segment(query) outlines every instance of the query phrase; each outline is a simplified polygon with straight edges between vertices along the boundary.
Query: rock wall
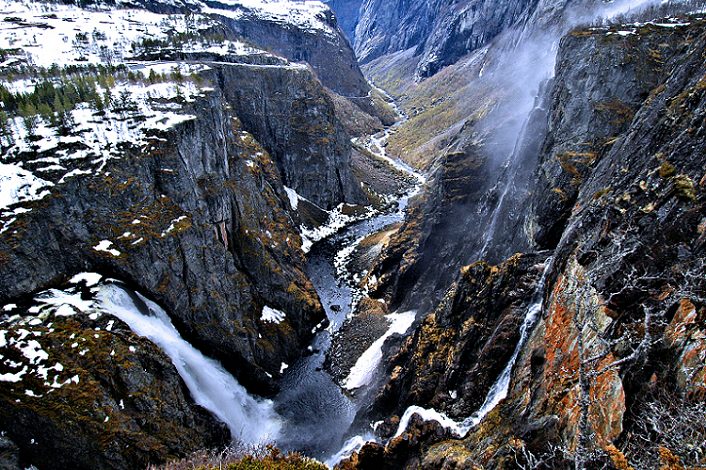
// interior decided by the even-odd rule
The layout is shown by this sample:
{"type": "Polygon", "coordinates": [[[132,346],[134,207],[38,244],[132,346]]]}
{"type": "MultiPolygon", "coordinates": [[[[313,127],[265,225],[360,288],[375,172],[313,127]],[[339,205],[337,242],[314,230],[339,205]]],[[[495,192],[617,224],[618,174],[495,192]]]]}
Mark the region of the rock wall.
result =
{"type": "MultiPolygon", "coordinates": [[[[239,17],[226,16],[221,19],[236,37],[243,37],[262,48],[273,52],[295,62],[305,62],[311,65],[317,76],[326,87],[343,96],[352,98],[367,97],[370,91],[370,87],[358,67],[353,50],[338,26],[337,19],[329,9],[322,20],[331,31],[312,31],[290,24],[286,24],[244,14],[239,17]]],[[[208,2],[215,7],[221,6],[218,2],[208,2]]]]}
{"type": "Polygon", "coordinates": [[[363,3],[363,0],[326,0],[326,2],[336,14],[340,26],[352,46],[355,42],[355,31],[359,20],[361,7],[363,3]]]}
{"type": "MultiPolygon", "coordinates": [[[[463,439],[450,439],[437,424],[413,422],[406,433],[383,446],[370,445],[345,464],[367,469],[382,465],[430,468],[507,468],[541,459],[553,468],[610,466],[620,468],[657,468],[666,465],[699,465],[698,448],[703,449],[704,431],[690,413],[703,408],[704,393],[703,340],[706,284],[703,277],[706,174],[703,165],[706,100],[704,53],[706,49],[706,23],[696,17],[684,17],[670,24],[620,25],[604,28],[575,30],[562,41],[555,82],[548,88],[549,112],[544,115],[549,131],[541,150],[536,172],[538,187],[532,188],[528,221],[537,246],[555,249],[542,316],[514,366],[508,397],[463,439]],[[560,211],[545,203],[549,200],[560,200],[572,193],[560,211]],[[669,433],[655,433],[649,422],[671,427],[669,433]],[[595,152],[590,157],[578,152],[595,152]]],[[[492,310],[472,301],[464,317],[447,315],[449,305],[464,305],[446,300],[401,348],[383,395],[385,404],[399,410],[409,404],[435,405],[455,417],[456,407],[478,403],[478,388],[465,388],[454,401],[444,396],[452,375],[478,381],[475,370],[489,362],[459,362],[457,346],[467,344],[455,335],[474,330],[467,320],[492,310]],[[454,336],[451,348],[442,340],[441,354],[416,354],[435,333],[454,336]],[[452,326],[436,327],[444,319],[453,319],[452,326]]],[[[486,345],[496,323],[490,324],[474,345],[486,345]]],[[[508,283],[523,286],[521,270],[511,274],[508,283]]],[[[383,433],[394,430],[394,418],[381,428],[383,433]]],[[[504,297],[493,290],[492,301],[501,303],[504,297]]],[[[507,261],[496,269],[509,273],[507,261]]]]}
{"type": "Polygon", "coordinates": [[[196,118],[164,132],[156,132],[145,146],[125,148],[122,158],[109,162],[103,172],[65,181],[52,195],[36,203],[9,230],[0,235],[2,258],[0,298],[5,303],[53,285],[80,271],[94,271],[124,280],[162,305],[186,337],[206,353],[221,360],[243,383],[261,391],[273,390],[274,383],[265,373],[277,374],[281,361],[298,357],[312,335],[311,328],[325,318],[314,289],[304,273],[299,235],[288,213],[290,206],[275,162],[253,136],[242,129],[219,89],[189,106],[196,118]],[[288,321],[274,327],[258,321],[264,304],[288,313],[288,321]],[[103,240],[111,240],[118,256],[94,249],[103,240]]]}
{"type": "Polygon", "coordinates": [[[355,203],[366,203],[366,199],[352,173],[350,139],[337,118],[334,103],[319,83],[306,67],[261,67],[245,65],[219,68],[217,80],[222,85],[226,99],[246,129],[267,149],[281,171],[283,183],[301,195],[325,209],[331,209],[342,202],[355,203]]]}
{"type": "Polygon", "coordinates": [[[505,0],[501,2],[480,0],[467,0],[459,3],[445,0],[407,2],[403,1],[387,2],[380,0],[368,0],[363,4],[356,32],[355,50],[360,62],[365,63],[384,55],[413,48],[420,57],[416,70],[417,77],[426,77],[436,74],[443,66],[452,64],[466,54],[487,44],[502,32],[522,19],[526,19],[538,4],[537,0],[505,0]]]}

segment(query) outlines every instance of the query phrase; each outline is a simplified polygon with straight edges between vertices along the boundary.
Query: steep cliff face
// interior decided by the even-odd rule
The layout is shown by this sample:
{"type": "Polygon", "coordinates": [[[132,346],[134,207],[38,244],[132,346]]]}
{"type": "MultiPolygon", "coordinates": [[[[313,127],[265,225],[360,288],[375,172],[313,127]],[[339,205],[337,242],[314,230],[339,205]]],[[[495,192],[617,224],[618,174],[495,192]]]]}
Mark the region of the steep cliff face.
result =
{"type": "Polygon", "coordinates": [[[541,150],[541,170],[537,173],[540,179],[533,212],[538,215],[526,222],[539,246],[552,247],[558,242],[575,203],[583,180],[611,149],[613,145],[629,127],[637,111],[653,89],[663,82],[670,66],[665,59],[674,55],[684,42],[682,32],[678,30],[671,34],[644,34],[628,41],[623,47],[610,47],[611,36],[592,35],[585,38],[583,30],[575,32],[565,38],[558,59],[557,73],[549,101],[552,103],[545,141],[541,150]],[[569,66],[579,51],[584,67],[569,66]]]}
{"type": "Polygon", "coordinates": [[[264,372],[277,372],[282,358],[296,356],[311,335],[310,329],[324,318],[318,300],[303,271],[303,258],[298,249],[300,240],[288,214],[288,200],[273,160],[251,135],[240,129],[238,119],[230,113],[220,92],[214,91],[189,106],[197,118],[151,136],[146,145],[139,147],[125,146],[121,158],[109,162],[103,171],[62,182],[50,196],[29,206],[32,210],[13,222],[2,235],[2,299],[6,303],[84,270],[110,274],[132,283],[166,308],[189,338],[233,369],[248,384],[271,384],[264,372]],[[292,313],[290,324],[266,329],[263,339],[258,339],[258,319],[266,299],[269,306],[292,313]],[[110,242],[110,250],[101,251],[110,242]]]}
{"type": "Polygon", "coordinates": [[[363,0],[327,0],[325,1],[336,14],[339,25],[344,33],[345,33],[351,45],[355,44],[355,32],[360,16],[360,11],[363,4],[363,0]]]}
{"type": "MultiPolygon", "coordinates": [[[[552,468],[598,466],[652,468],[667,465],[699,466],[704,430],[692,417],[703,409],[704,391],[704,224],[704,141],[706,24],[696,16],[654,24],[634,24],[574,31],[561,42],[556,79],[547,89],[549,108],[544,117],[550,130],[541,150],[536,174],[541,186],[532,192],[528,226],[539,245],[555,249],[546,289],[543,313],[513,368],[508,397],[462,439],[450,439],[438,425],[414,423],[385,447],[370,445],[348,463],[365,469],[381,465],[433,468],[460,467],[506,468],[543,460],[552,468]],[[563,211],[549,209],[545,201],[564,197],[568,187],[574,195],[563,211]],[[547,233],[535,227],[554,227],[554,243],[547,233]],[[575,154],[585,148],[592,156],[575,154]]],[[[458,361],[459,353],[415,355],[416,350],[425,351],[426,333],[473,332],[473,323],[463,320],[486,312],[482,305],[445,302],[399,350],[403,365],[393,369],[382,397],[399,412],[410,402],[433,406],[455,416],[456,410],[466,407],[461,417],[478,404],[478,388],[461,388],[457,399],[443,397],[447,385],[453,386],[453,375],[477,381],[477,369],[493,362],[458,361]],[[453,328],[437,327],[448,315],[448,304],[468,312],[453,322],[453,328]],[[405,372],[405,366],[415,370],[414,378],[405,372]]],[[[494,336],[493,324],[472,343],[478,347],[494,336]]],[[[509,283],[523,285],[521,271],[512,274],[509,283]]],[[[383,433],[394,430],[394,419],[381,429],[383,433]]],[[[507,262],[497,267],[502,272],[509,268],[507,262]]],[[[502,293],[491,298],[503,303],[502,293]]],[[[463,337],[451,343],[465,345],[463,337]]]]}
{"type": "Polygon", "coordinates": [[[358,181],[354,179],[351,168],[351,152],[350,137],[343,129],[336,115],[332,100],[307,68],[259,67],[243,66],[220,68],[218,80],[222,85],[228,102],[233,108],[247,131],[253,134],[262,145],[267,148],[282,172],[283,183],[301,195],[325,209],[331,209],[342,202],[355,203],[367,203],[358,181]]]}
{"type": "Polygon", "coordinates": [[[519,339],[519,328],[541,275],[547,253],[527,255],[517,255],[495,267],[482,262],[464,268],[456,282],[433,313],[426,317],[416,330],[393,354],[386,365],[390,378],[375,401],[376,412],[383,414],[399,414],[413,404],[444,411],[450,416],[466,418],[480,407],[492,384],[509,359],[519,339]]]}
{"type": "Polygon", "coordinates": [[[413,48],[420,58],[415,71],[418,77],[427,77],[435,74],[443,67],[454,63],[463,56],[490,43],[494,38],[511,26],[529,18],[537,4],[537,0],[511,0],[499,2],[479,0],[470,0],[459,2],[436,0],[432,2],[412,1],[383,2],[379,0],[369,0],[361,7],[361,14],[356,30],[355,49],[360,61],[366,63],[381,56],[413,48]]]}
{"type": "Polygon", "coordinates": [[[296,18],[298,14],[307,17],[307,21],[302,26],[290,21],[283,21],[275,15],[270,17],[265,7],[264,15],[256,8],[250,11],[246,8],[236,8],[234,13],[229,5],[216,2],[207,2],[210,8],[203,11],[223,16],[222,20],[236,35],[247,38],[259,47],[276,53],[296,62],[305,62],[310,64],[323,84],[339,94],[349,97],[366,97],[370,88],[357,65],[353,50],[339,28],[335,17],[329,8],[320,8],[313,2],[303,4],[291,3],[290,12],[282,12],[296,18]]]}
{"type": "MultiPolygon", "coordinates": [[[[567,54],[583,57],[579,64],[562,68],[587,67],[595,49],[606,49],[616,58],[626,48],[634,53],[621,68],[631,74],[633,66],[648,68],[634,79],[652,86],[638,97],[628,92],[613,94],[619,102],[635,103],[635,113],[629,112],[624,132],[616,132],[615,141],[584,178],[575,182],[579,192],[556,252],[562,262],[545,321],[538,328],[519,368],[515,392],[527,375],[529,357],[542,358],[544,379],[535,386],[551,390],[568,389],[552,380],[554,370],[570,369],[568,393],[529,399],[526,416],[536,416],[536,410],[579,405],[576,414],[556,412],[564,441],[580,450],[587,447],[586,433],[595,432],[599,445],[608,451],[611,444],[623,445],[628,457],[640,463],[641,454],[656,459],[658,441],[649,448],[640,448],[628,440],[615,441],[625,427],[636,433],[643,424],[636,418],[650,402],[677,401],[682,397],[703,400],[703,363],[691,370],[690,381],[676,379],[685,366],[685,349],[698,356],[703,349],[703,340],[691,335],[702,328],[694,316],[703,306],[704,278],[696,273],[703,272],[704,240],[702,227],[704,214],[703,179],[704,86],[703,52],[706,47],[704,21],[685,17],[683,27],[666,24],[631,25],[594,31],[579,38],[569,38],[562,44],[567,54]],[[678,340],[671,335],[678,323],[684,326],[683,336],[678,340]],[[654,387],[661,388],[666,397],[645,399],[645,395],[655,393],[654,387]]],[[[566,104],[564,118],[576,124],[598,120],[593,116],[584,121],[571,117],[571,106],[560,98],[556,105],[566,104]]],[[[605,113],[604,101],[585,99],[583,107],[605,113]]],[[[624,119],[626,105],[612,107],[613,126],[624,119]]],[[[569,87],[558,82],[554,92],[562,95],[569,87]]],[[[554,154],[543,154],[542,173],[554,154]]],[[[599,86],[609,94],[614,93],[610,81],[599,86]]],[[[604,137],[604,129],[598,128],[590,141],[604,137]]],[[[681,446],[670,450],[689,460],[681,446]]]]}

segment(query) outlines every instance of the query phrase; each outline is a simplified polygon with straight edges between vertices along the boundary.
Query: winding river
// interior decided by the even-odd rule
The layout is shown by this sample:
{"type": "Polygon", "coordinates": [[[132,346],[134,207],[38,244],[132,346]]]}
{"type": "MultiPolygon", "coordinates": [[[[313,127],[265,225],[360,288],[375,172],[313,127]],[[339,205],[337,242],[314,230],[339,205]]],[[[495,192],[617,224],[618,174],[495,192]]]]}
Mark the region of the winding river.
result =
{"type": "MultiPolygon", "coordinates": [[[[234,438],[248,444],[261,444],[273,442],[284,451],[296,451],[333,464],[364,440],[360,435],[371,430],[355,429],[354,423],[357,411],[364,404],[366,393],[347,394],[324,369],[323,365],[334,335],[352,313],[356,303],[366,293],[354,282],[364,274],[349,272],[350,256],[362,239],[404,219],[410,198],[420,192],[425,179],[402,162],[389,158],[385,152],[386,141],[394,130],[394,126],[377,134],[356,140],[355,144],[364,147],[377,158],[385,161],[397,171],[414,176],[411,182],[385,210],[371,212],[368,218],[352,223],[330,236],[313,244],[308,256],[308,274],[320,297],[330,323],[327,329],[318,333],[310,346],[310,353],[287,369],[280,383],[281,391],[272,401],[254,398],[217,362],[205,356],[181,337],[164,310],[144,297],[120,284],[103,284],[97,299],[104,310],[126,322],[136,334],[148,338],[160,347],[172,360],[196,402],[210,411],[228,425],[234,438]]],[[[400,319],[409,326],[414,317],[413,311],[387,316],[393,320],[387,335],[402,331],[400,319]]],[[[378,340],[363,356],[380,358],[378,352],[385,336],[378,340]]],[[[370,360],[365,373],[372,374],[377,364],[370,360]]],[[[356,384],[365,392],[365,381],[356,384]]]]}
{"type": "MultiPolygon", "coordinates": [[[[347,441],[362,430],[351,429],[357,412],[363,404],[348,396],[323,367],[326,354],[332,344],[332,337],[341,327],[352,312],[356,303],[364,293],[352,280],[357,273],[348,272],[349,257],[355,247],[366,237],[404,220],[409,200],[421,191],[424,177],[402,162],[388,157],[385,152],[386,141],[399,123],[391,128],[356,142],[364,146],[378,158],[386,161],[396,169],[414,176],[417,183],[407,189],[392,207],[369,218],[353,223],[337,233],[314,244],[309,252],[307,268],[309,276],[320,297],[330,323],[329,327],[316,336],[312,345],[313,352],[288,369],[280,383],[282,392],[275,398],[275,409],[284,420],[284,425],[277,445],[286,450],[296,450],[316,458],[331,462],[347,441]]],[[[400,113],[401,123],[405,117],[400,113]]]]}

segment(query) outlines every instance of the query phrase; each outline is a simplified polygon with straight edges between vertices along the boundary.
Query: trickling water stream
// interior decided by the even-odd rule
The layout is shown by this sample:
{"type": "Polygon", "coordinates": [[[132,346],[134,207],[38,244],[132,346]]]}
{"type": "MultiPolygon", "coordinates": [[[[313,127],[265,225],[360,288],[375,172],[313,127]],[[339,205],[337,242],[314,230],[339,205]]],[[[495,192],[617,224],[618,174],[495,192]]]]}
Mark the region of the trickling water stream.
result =
{"type": "Polygon", "coordinates": [[[427,420],[435,420],[458,436],[463,437],[494,409],[508,394],[512,371],[522,349],[526,343],[543,309],[547,275],[551,272],[552,258],[545,260],[544,270],[530,302],[526,310],[525,316],[520,328],[520,337],[515,347],[513,354],[503,370],[489,390],[483,403],[478,410],[459,424],[445,415],[434,410],[427,409],[417,406],[411,406],[406,410],[401,419],[395,436],[401,435],[407,427],[412,416],[416,414],[427,420]]]}

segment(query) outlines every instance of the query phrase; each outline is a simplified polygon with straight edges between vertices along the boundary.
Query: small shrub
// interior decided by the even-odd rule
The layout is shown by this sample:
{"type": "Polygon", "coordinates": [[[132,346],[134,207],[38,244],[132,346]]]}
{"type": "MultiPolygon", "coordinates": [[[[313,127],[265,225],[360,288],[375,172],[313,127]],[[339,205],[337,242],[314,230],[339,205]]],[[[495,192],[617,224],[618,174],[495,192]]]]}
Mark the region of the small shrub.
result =
{"type": "Polygon", "coordinates": [[[283,453],[274,446],[269,445],[264,448],[260,447],[250,447],[236,446],[227,448],[222,451],[199,451],[184,459],[168,463],[162,466],[150,466],[148,470],[220,470],[224,469],[229,470],[326,470],[326,466],[316,460],[303,456],[298,453],[283,453]]]}

